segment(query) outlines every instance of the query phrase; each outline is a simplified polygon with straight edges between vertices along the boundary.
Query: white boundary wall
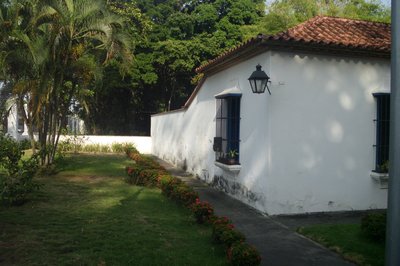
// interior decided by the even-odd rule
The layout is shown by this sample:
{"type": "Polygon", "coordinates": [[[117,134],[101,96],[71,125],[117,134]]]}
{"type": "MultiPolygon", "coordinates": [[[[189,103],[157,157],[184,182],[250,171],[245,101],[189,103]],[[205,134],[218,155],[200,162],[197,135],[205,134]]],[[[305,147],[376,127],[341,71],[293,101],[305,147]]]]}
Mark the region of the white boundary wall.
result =
{"type": "MultiPolygon", "coordinates": [[[[114,143],[130,143],[134,144],[137,149],[140,153],[147,154],[151,154],[151,148],[152,144],[151,137],[143,136],[108,136],[86,135],[79,135],[76,137],[83,141],[83,145],[99,144],[100,145],[110,145],[114,143]]],[[[66,135],[68,136],[61,136],[60,141],[70,138],[74,138],[74,136],[66,135]]]]}

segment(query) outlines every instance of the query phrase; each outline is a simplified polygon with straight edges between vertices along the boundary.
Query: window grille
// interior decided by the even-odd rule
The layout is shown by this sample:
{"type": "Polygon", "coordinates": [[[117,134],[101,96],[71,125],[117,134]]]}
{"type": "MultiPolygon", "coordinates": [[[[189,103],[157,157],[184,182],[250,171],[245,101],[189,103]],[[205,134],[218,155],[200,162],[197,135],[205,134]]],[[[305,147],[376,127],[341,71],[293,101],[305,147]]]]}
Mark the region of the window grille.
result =
{"type": "Polygon", "coordinates": [[[18,109],[17,116],[17,129],[18,133],[21,133],[21,135],[24,131],[24,121],[22,112],[19,110],[18,109]]]}
{"type": "Polygon", "coordinates": [[[225,97],[217,98],[216,123],[216,136],[214,140],[214,144],[213,148],[216,153],[216,160],[222,163],[231,164],[239,164],[240,122],[240,103],[241,95],[237,95],[233,96],[231,95],[225,97]]]}
{"type": "Polygon", "coordinates": [[[376,141],[375,148],[376,152],[375,171],[381,173],[388,172],[389,152],[389,142],[390,120],[390,93],[377,93],[372,95],[376,98],[377,106],[377,115],[375,120],[376,126],[376,141]]]}

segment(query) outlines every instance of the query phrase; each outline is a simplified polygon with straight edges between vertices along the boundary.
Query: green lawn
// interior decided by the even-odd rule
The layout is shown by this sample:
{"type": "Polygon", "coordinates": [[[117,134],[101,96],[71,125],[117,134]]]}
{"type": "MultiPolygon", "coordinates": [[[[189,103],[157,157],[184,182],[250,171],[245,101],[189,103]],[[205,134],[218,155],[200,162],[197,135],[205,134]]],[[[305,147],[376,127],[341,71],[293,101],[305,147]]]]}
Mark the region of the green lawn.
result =
{"type": "Polygon", "coordinates": [[[385,249],[383,243],[375,243],[364,236],[361,231],[360,224],[338,224],[334,225],[318,225],[298,229],[300,233],[316,241],[341,254],[345,258],[360,265],[369,265],[373,266],[384,265],[384,257],[385,249]]]}
{"type": "Polygon", "coordinates": [[[0,265],[227,265],[223,247],[211,244],[211,229],[206,226],[198,225],[191,216],[189,211],[177,205],[162,195],[160,190],[131,186],[123,182],[124,167],[131,162],[121,155],[80,155],[68,157],[64,160],[63,169],[58,175],[38,179],[44,185],[42,190],[32,195],[31,201],[20,207],[0,207],[0,265]]]}

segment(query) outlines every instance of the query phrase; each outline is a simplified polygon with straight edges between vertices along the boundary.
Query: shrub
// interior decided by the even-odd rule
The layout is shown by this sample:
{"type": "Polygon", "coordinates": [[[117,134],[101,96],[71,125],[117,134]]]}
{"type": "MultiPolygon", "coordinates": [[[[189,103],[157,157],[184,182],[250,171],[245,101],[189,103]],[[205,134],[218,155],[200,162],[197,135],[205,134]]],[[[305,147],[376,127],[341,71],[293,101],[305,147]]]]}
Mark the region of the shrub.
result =
{"type": "Polygon", "coordinates": [[[225,217],[218,217],[212,221],[212,238],[215,243],[219,243],[224,244],[227,248],[231,247],[234,243],[239,242],[241,242],[245,240],[245,236],[240,232],[234,229],[234,225],[225,217]]]}
{"type": "Polygon", "coordinates": [[[19,169],[18,165],[21,158],[24,153],[19,144],[19,143],[14,140],[10,137],[3,134],[0,134],[0,166],[1,166],[6,170],[8,175],[14,175],[19,169]]]}
{"type": "Polygon", "coordinates": [[[165,175],[161,177],[159,181],[160,187],[162,191],[162,193],[168,197],[171,197],[171,195],[173,192],[175,187],[182,183],[183,182],[179,179],[169,175],[165,175]]]}
{"type": "Polygon", "coordinates": [[[112,152],[111,148],[107,145],[99,145],[100,149],[100,152],[103,153],[110,153],[112,152]]]}
{"type": "Polygon", "coordinates": [[[121,143],[115,143],[115,142],[111,144],[111,151],[114,153],[122,153],[124,152],[123,145],[125,144],[121,143]]]}
{"type": "Polygon", "coordinates": [[[137,164],[142,166],[143,167],[151,169],[165,170],[161,165],[156,162],[149,156],[144,156],[137,152],[129,152],[128,157],[136,162],[137,164]]]}
{"type": "Polygon", "coordinates": [[[65,153],[70,152],[74,150],[74,146],[72,142],[68,139],[67,140],[61,141],[58,144],[56,153],[58,158],[63,158],[65,155],[65,153]]]}
{"type": "Polygon", "coordinates": [[[22,161],[22,165],[20,166],[18,171],[12,175],[0,177],[0,188],[1,200],[3,204],[10,205],[20,205],[24,203],[27,199],[28,194],[35,190],[39,189],[40,185],[32,180],[38,168],[38,157],[34,156],[26,161],[22,161]]]}
{"type": "Polygon", "coordinates": [[[193,190],[193,189],[182,182],[178,185],[173,188],[172,193],[172,198],[186,206],[190,206],[195,203],[197,198],[198,198],[198,193],[193,190]]]}
{"type": "Polygon", "coordinates": [[[136,148],[134,144],[130,143],[123,143],[122,146],[122,150],[118,152],[125,152],[128,156],[131,153],[139,153],[136,148]]]}
{"type": "Polygon", "coordinates": [[[227,254],[228,259],[232,265],[237,266],[253,266],[260,265],[261,262],[261,258],[257,250],[252,246],[244,242],[236,242],[228,249],[227,254]]]}
{"type": "MultiPolygon", "coordinates": [[[[28,139],[24,139],[19,142],[19,143],[22,150],[27,150],[32,148],[31,143],[32,142],[28,139]]],[[[37,149],[38,145],[35,141],[35,146],[37,149]]]]}
{"type": "Polygon", "coordinates": [[[57,151],[61,154],[68,152],[84,152],[95,153],[99,152],[106,153],[126,153],[127,155],[133,152],[138,153],[133,143],[129,143],[127,142],[123,143],[119,143],[115,142],[110,145],[92,144],[85,144],[85,138],[80,136],[74,136],[59,142],[57,151]]]}
{"type": "Polygon", "coordinates": [[[386,213],[371,213],[364,216],[363,217],[361,221],[361,229],[364,234],[369,238],[375,241],[380,242],[384,242],[385,240],[386,228],[386,213]]]}
{"type": "Polygon", "coordinates": [[[195,202],[190,207],[197,222],[201,224],[206,222],[209,221],[212,216],[214,212],[213,208],[209,203],[205,201],[201,201],[197,198],[195,202]]]}
{"type": "Polygon", "coordinates": [[[140,160],[142,156],[141,155],[137,150],[137,149],[133,147],[134,148],[127,147],[125,150],[126,155],[131,159],[135,161],[140,160]]]}
{"type": "Polygon", "coordinates": [[[222,229],[222,233],[220,237],[221,242],[228,248],[232,246],[235,243],[245,241],[245,237],[242,233],[235,229],[234,230],[234,226],[231,224],[229,224],[223,231],[222,229]]]}
{"type": "Polygon", "coordinates": [[[158,185],[161,176],[166,174],[166,172],[162,170],[156,169],[149,169],[141,165],[136,165],[134,166],[126,167],[127,176],[125,179],[126,182],[130,184],[138,185],[143,186],[154,187],[158,185]]]}
{"type": "Polygon", "coordinates": [[[231,221],[226,217],[214,217],[216,218],[212,219],[212,238],[213,242],[218,243],[222,243],[221,236],[226,227],[231,224],[231,221]]]}
{"type": "Polygon", "coordinates": [[[88,144],[86,145],[82,145],[81,150],[85,152],[96,153],[101,151],[101,145],[99,144],[88,144]]]}
{"type": "Polygon", "coordinates": [[[15,141],[9,137],[4,135],[0,135],[0,147],[3,147],[0,151],[0,168],[4,168],[4,174],[0,176],[0,199],[3,204],[12,205],[18,205],[25,202],[28,194],[34,190],[39,188],[39,185],[32,180],[38,168],[38,156],[33,156],[28,160],[25,161],[21,159],[23,154],[22,147],[15,141]]]}

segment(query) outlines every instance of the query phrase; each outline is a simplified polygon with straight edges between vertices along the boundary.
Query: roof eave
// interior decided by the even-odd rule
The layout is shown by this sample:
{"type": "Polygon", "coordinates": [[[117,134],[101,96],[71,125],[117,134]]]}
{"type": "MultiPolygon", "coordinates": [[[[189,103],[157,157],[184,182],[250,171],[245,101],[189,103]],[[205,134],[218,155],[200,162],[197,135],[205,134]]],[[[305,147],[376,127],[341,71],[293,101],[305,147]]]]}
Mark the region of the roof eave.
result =
{"type": "Polygon", "coordinates": [[[390,58],[390,49],[381,49],[361,47],[338,45],[334,45],[327,43],[301,41],[297,40],[264,39],[256,42],[254,42],[250,45],[233,50],[219,58],[216,58],[214,62],[211,62],[195,70],[198,73],[203,73],[209,76],[225,69],[233,65],[262,53],[268,50],[295,51],[310,52],[317,54],[334,55],[365,57],[390,58]]]}

